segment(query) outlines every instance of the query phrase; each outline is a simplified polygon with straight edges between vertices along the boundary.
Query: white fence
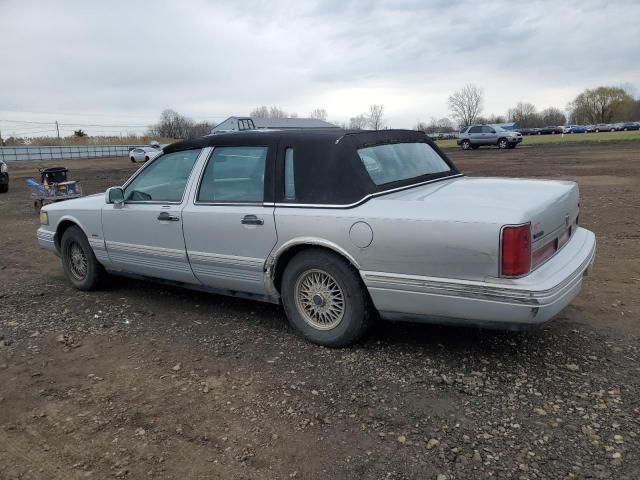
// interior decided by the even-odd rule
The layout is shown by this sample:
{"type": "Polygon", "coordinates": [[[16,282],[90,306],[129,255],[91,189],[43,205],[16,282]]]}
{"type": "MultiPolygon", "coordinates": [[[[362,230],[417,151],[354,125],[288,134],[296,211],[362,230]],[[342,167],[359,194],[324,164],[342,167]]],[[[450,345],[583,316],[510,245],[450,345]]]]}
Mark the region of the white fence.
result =
{"type": "Polygon", "coordinates": [[[0,147],[0,160],[7,162],[22,161],[53,160],[58,159],[74,159],[104,157],[126,157],[131,149],[142,145],[87,145],[85,146],[30,146],[0,147]]]}

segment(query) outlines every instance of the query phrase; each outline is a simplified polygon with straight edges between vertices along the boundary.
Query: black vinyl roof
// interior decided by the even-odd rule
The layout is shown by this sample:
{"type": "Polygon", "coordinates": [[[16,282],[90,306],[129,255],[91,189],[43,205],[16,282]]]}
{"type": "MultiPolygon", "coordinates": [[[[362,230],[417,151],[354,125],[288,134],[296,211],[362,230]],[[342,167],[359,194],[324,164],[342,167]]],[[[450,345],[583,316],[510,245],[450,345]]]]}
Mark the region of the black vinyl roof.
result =
{"type": "Polygon", "coordinates": [[[196,139],[182,141],[166,146],[163,152],[168,153],[177,151],[215,146],[264,143],[289,139],[299,141],[316,141],[320,139],[335,141],[346,139],[352,139],[359,147],[369,145],[389,143],[394,143],[400,141],[422,141],[429,138],[422,132],[407,130],[382,130],[378,131],[358,130],[347,130],[339,128],[319,129],[255,130],[212,134],[196,139]]]}
{"type": "Polygon", "coordinates": [[[351,205],[375,193],[401,187],[406,187],[429,180],[459,173],[455,166],[425,133],[411,130],[384,130],[378,131],[336,129],[260,130],[214,134],[200,138],[174,143],[164,148],[165,153],[216,146],[270,146],[270,157],[268,171],[274,172],[273,192],[265,191],[265,200],[310,205],[351,205]],[[424,176],[377,186],[371,179],[358,155],[358,148],[392,143],[427,143],[451,166],[448,172],[424,176]],[[296,196],[295,200],[284,199],[284,151],[288,148],[294,148],[294,172],[296,196]]]}

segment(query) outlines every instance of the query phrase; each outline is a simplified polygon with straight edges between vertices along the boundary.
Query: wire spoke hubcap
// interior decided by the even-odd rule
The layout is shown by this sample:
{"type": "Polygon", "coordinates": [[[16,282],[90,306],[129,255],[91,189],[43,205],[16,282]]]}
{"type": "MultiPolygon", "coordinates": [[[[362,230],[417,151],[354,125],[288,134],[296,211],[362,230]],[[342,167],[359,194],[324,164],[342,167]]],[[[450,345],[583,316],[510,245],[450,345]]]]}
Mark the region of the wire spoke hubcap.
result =
{"type": "Polygon", "coordinates": [[[321,330],[329,330],[334,328],[343,320],[345,309],[345,301],[342,289],[331,275],[321,270],[314,269],[304,272],[298,279],[295,286],[296,302],[297,307],[304,320],[314,328],[321,330]]]}
{"type": "Polygon", "coordinates": [[[73,276],[78,280],[84,280],[87,274],[88,262],[85,254],[82,248],[74,241],[69,247],[69,262],[70,270],[73,276]]]}

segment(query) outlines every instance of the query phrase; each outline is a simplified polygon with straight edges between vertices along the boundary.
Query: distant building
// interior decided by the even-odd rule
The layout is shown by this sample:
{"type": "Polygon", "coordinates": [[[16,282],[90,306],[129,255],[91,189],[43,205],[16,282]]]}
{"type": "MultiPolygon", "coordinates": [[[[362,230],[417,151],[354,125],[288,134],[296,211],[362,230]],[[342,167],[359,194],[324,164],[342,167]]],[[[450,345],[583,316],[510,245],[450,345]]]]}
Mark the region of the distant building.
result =
{"type": "Polygon", "coordinates": [[[521,128],[519,124],[516,122],[507,122],[509,123],[505,123],[491,124],[491,126],[499,127],[505,130],[513,131],[521,128]]]}
{"type": "Polygon", "coordinates": [[[215,126],[210,133],[217,133],[227,131],[242,131],[258,129],[332,129],[339,128],[338,126],[319,119],[307,118],[263,118],[241,117],[232,116],[215,126]]]}

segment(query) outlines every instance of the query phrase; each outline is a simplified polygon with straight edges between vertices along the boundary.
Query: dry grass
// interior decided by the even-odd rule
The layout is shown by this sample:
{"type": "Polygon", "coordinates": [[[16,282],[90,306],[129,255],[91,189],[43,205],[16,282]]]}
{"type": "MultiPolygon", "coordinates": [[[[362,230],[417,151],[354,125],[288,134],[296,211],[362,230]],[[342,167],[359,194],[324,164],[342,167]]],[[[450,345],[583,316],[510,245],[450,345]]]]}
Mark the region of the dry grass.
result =
{"type": "Polygon", "coordinates": [[[139,136],[132,135],[130,136],[113,136],[77,137],[73,136],[60,138],[52,137],[44,137],[20,138],[18,142],[10,141],[5,144],[7,146],[72,146],[95,145],[144,145],[148,144],[152,141],[156,141],[162,144],[169,144],[175,142],[175,139],[149,136],[145,135],[139,136]]]}

